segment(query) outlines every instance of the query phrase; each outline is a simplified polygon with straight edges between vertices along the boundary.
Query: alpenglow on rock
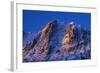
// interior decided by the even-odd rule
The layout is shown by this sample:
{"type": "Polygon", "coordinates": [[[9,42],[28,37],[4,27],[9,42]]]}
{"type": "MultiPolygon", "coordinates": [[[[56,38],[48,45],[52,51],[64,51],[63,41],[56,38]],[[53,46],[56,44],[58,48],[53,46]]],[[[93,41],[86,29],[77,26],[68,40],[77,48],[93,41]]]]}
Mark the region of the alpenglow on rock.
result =
{"type": "Polygon", "coordinates": [[[43,61],[47,60],[48,56],[49,49],[50,47],[49,42],[50,36],[53,30],[53,26],[56,22],[57,21],[53,21],[47,24],[46,25],[40,32],[38,32],[37,36],[33,39],[31,43],[27,45],[26,46],[23,50],[23,55],[24,61],[43,61]]]}
{"type": "Polygon", "coordinates": [[[27,42],[26,41],[23,47],[23,62],[31,62],[48,61],[53,61],[70,60],[77,60],[90,59],[91,57],[91,46],[90,41],[91,43],[91,37],[90,30],[87,30],[81,27],[82,28],[77,27],[77,26],[74,21],[71,22],[67,24],[61,25],[63,24],[59,24],[57,20],[56,20],[49,22],[39,31],[38,32],[34,37],[32,34],[33,33],[26,35],[24,31],[25,36],[31,37],[31,40],[27,42]],[[64,29],[59,29],[62,28],[64,29]],[[67,30],[64,30],[65,29],[67,30]],[[66,32],[63,32],[64,31],[66,32]]]}

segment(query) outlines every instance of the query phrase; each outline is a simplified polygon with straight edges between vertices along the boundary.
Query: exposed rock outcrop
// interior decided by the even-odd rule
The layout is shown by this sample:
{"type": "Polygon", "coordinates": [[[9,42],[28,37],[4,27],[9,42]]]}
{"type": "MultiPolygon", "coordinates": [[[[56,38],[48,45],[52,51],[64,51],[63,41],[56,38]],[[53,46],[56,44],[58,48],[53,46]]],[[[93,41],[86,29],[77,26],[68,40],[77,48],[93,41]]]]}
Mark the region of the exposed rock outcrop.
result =
{"type": "Polygon", "coordinates": [[[68,25],[67,32],[62,40],[62,48],[61,46],[60,51],[67,54],[71,52],[74,52],[75,48],[76,48],[77,44],[76,42],[73,42],[74,34],[75,27],[74,22],[70,22],[68,25]]]}
{"type": "MultiPolygon", "coordinates": [[[[32,41],[28,40],[28,44],[26,41],[25,44],[23,47],[23,62],[32,62],[45,61],[49,61],[66,60],[74,60],[78,59],[76,60],[83,59],[90,59],[91,57],[91,48],[90,41],[91,43],[90,31],[86,30],[82,28],[77,27],[73,21],[67,24],[67,27],[66,25],[62,25],[58,24],[59,23],[56,20],[52,21],[46,24],[43,29],[42,29],[34,36],[31,34],[32,35],[28,37],[31,37],[31,40],[32,41]],[[63,31],[66,29],[66,30],[64,33],[63,31]],[[64,28],[65,29],[60,29],[60,28],[64,28]]],[[[27,36],[27,35],[24,31],[24,35],[27,36]]]]}
{"type": "Polygon", "coordinates": [[[67,32],[64,37],[62,41],[62,45],[65,45],[71,42],[72,38],[74,35],[74,31],[75,27],[74,22],[70,22],[68,25],[67,32]]]}
{"type": "Polygon", "coordinates": [[[46,25],[40,32],[38,32],[37,37],[33,39],[32,43],[29,44],[23,49],[23,55],[24,55],[24,58],[26,62],[28,59],[29,61],[42,61],[47,59],[47,55],[49,51],[49,47],[51,46],[49,44],[50,35],[51,35],[53,29],[53,25],[54,25],[53,23],[55,23],[56,21],[53,21],[47,24],[46,25]],[[31,59],[29,60],[29,59],[31,55],[31,59]],[[37,37],[38,37],[38,38],[37,37]],[[25,54],[25,55],[24,55],[25,54]]]}

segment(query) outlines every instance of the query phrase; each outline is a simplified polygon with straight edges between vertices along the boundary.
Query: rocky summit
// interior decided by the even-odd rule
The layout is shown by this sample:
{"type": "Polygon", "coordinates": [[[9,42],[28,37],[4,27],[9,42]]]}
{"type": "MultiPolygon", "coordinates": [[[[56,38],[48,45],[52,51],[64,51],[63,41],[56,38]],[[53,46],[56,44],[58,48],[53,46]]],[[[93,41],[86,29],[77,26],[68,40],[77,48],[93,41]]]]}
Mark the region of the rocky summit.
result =
{"type": "Polygon", "coordinates": [[[72,21],[67,24],[62,24],[60,25],[57,20],[52,20],[54,21],[49,22],[39,31],[38,32],[38,33],[34,35],[34,34],[31,33],[33,32],[23,32],[23,50],[22,48],[23,52],[23,62],[31,62],[48,61],[54,61],[71,60],[79,60],[90,59],[91,57],[91,37],[90,30],[85,29],[76,25],[74,21],[72,21]]]}

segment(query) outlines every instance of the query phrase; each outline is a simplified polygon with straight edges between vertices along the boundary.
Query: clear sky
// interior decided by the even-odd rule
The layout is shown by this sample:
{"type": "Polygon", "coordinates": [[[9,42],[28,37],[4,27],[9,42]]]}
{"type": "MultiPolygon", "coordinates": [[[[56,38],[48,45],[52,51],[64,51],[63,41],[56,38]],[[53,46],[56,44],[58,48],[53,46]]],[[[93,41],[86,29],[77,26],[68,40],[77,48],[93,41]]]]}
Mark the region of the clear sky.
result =
{"type": "Polygon", "coordinates": [[[57,20],[59,22],[64,22],[66,24],[72,21],[73,21],[77,24],[79,24],[83,27],[90,30],[91,28],[91,14],[89,13],[83,13],[69,12],[57,12],[53,11],[55,12],[51,11],[43,11],[29,10],[23,10],[23,31],[27,32],[31,32],[36,33],[42,28],[49,22],[53,20],[57,20]]]}

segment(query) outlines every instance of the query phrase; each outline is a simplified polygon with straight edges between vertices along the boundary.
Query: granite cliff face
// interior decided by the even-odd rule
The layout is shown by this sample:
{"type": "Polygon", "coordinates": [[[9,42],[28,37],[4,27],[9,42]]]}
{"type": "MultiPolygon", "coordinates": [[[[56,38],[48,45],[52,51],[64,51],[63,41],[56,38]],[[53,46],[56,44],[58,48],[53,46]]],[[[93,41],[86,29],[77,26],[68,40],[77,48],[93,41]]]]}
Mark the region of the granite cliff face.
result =
{"type": "MultiPolygon", "coordinates": [[[[81,27],[76,26],[74,22],[73,21],[67,24],[68,25],[63,27],[61,26],[63,25],[59,26],[57,21],[56,20],[52,21],[46,24],[45,27],[34,36],[30,33],[29,37],[31,37],[31,40],[28,42],[23,41],[26,43],[23,46],[23,62],[32,62],[45,61],[49,61],[66,60],[76,60],[85,59],[89,59],[91,58],[90,51],[91,53],[91,49],[90,42],[91,42],[90,37],[91,39],[90,35],[90,31],[88,30],[86,30],[81,27]],[[63,29],[60,28],[62,27],[63,29]],[[65,29],[67,30],[64,30],[65,29]]],[[[27,33],[26,35],[25,31],[23,36],[27,37],[27,33]]]]}
{"type": "Polygon", "coordinates": [[[24,61],[43,61],[47,60],[47,58],[50,46],[49,44],[50,38],[50,36],[53,30],[53,26],[56,21],[52,21],[54,22],[51,22],[47,24],[46,25],[40,32],[39,31],[35,38],[32,39],[32,42],[31,42],[27,45],[26,46],[23,50],[23,55],[24,61]]]}
{"type": "Polygon", "coordinates": [[[73,52],[74,53],[76,47],[78,42],[76,41],[75,40],[74,36],[76,36],[74,32],[75,32],[76,28],[74,24],[74,22],[70,22],[68,25],[67,31],[63,39],[62,40],[62,48],[61,46],[60,51],[64,53],[68,53],[73,52]],[[74,39],[73,40],[73,38],[74,38],[74,39]]]}

